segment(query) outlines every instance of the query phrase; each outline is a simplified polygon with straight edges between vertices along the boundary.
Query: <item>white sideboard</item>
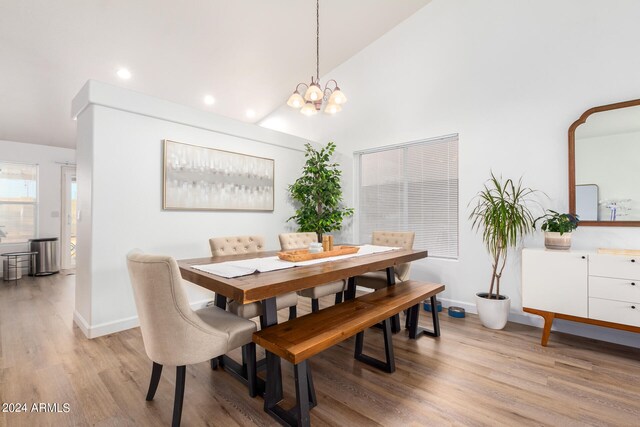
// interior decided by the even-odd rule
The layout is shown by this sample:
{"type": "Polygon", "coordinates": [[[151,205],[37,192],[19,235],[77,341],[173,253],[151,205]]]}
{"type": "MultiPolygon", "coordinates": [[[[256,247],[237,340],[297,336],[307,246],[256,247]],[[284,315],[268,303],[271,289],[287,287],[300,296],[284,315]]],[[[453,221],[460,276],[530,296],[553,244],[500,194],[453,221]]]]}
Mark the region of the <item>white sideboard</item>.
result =
{"type": "Polygon", "coordinates": [[[545,321],[542,338],[542,346],[547,345],[553,320],[557,318],[636,332],[640,332],[640,256],[599,254],[585,251],[563,251],[540,249],[524,249],[522,256],[522,306],[524,311],[542,316],[545,321]]]}

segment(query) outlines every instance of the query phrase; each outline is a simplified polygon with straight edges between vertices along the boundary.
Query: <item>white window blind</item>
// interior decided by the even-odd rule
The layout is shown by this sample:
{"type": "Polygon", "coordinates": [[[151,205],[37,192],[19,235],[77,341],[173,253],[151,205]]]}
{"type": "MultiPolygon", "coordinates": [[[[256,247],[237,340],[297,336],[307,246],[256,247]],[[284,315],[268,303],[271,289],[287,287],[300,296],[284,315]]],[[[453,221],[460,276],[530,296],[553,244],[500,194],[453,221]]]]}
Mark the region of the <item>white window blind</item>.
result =
{"type": "Polygon", "coordinates": [[[429,250],[429,257],[458,258],[458,135],[444,137],[383,148],[359,153],[359,166],[358,217],[360,242],[370,242],[372,232],[376,230],[387,231],[412,231],[416,233],[414,248],[429,250]]]}
{"type": "Polygon", "coordinates": [[[0,162],[0,243],[19,243],[24,242],[36,236],[37,222],[37,165],[33,165],[5,162],[0,162]]]}

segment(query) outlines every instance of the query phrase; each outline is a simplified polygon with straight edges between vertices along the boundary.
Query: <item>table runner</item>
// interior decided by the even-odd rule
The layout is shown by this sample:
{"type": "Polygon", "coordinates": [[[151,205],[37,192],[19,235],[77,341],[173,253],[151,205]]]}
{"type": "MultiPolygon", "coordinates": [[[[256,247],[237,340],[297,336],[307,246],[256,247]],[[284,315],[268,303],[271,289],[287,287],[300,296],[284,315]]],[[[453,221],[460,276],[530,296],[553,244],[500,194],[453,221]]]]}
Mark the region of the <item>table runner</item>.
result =
{"type": "Polygon", "coordinates": [[[360,245],[357,253],[311,260],[298,262],[283,261],[276,256],[271,257],[257,258],[201,265],[195,265],[191,268],[227,278],[239,277],[256,273],[273,271],[301,266],[306,266],[328,262],[360,256],[401,249],[398,247],[394,247],[371,245],[360,245]]]}

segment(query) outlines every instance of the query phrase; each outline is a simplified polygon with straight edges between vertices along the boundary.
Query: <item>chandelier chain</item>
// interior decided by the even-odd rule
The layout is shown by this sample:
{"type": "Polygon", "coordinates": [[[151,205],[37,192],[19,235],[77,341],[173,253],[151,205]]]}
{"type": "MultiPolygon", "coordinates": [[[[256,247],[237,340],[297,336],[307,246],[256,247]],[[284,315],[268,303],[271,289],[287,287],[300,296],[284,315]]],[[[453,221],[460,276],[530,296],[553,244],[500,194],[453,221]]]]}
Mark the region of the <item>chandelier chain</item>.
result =
{"type": "Polygon", "coordinates": [[[319,83],[319,0],[317,0],[316,11],[317,20],[316,43],[317,47],[316,52],[317,67],[316,72],[316,79],[319,83]]]}

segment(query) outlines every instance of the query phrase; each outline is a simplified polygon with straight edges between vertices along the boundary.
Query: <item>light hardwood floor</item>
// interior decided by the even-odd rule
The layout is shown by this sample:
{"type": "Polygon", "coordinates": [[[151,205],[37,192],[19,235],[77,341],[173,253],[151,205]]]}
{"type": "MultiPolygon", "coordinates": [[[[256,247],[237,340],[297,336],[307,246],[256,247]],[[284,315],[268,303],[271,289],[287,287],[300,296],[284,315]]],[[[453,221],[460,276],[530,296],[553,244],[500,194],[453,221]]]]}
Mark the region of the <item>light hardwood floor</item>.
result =
{"type": "MultiPolygon", "coordinates": [[[[397,371],[390,376],[353,360],[353,338],[310,359],[319,403],[311,412],[313,425],[507,425],[618,425],[623,426],[640,425],[640,350],[554,333],[547,349],[539,345],[540,329],[510,323],[504,331],[491,331],[481,327],[476,316],[456,320],[443,314],[442,319],[442,338],[423,337],[411,342],[404,331],[394,336],[397,371]]],[[[0,282],[0,403],[26,403],[30,411],[32,403],[69,403],[69,413],[0,413],[0,425],[15,426],[57,425],[146,426],[169,425],[171,418],[175,369],[166,367],[154,402],[144,401],[152,364],[145,355],[139,328],[91,340],[86,339],[72,323],[75,275],[59,275],[39,278],[24,277],[16,288],[12,283],[0,282]]],[[[207,363],[187,367],[183,426],[275,425],[273,420],[262,411],[262,398],[249,398],[244,387],[222,370],[212,371],[207,363]]],[[[378,330],[366,332],[366,351],[380,354],[382,337],[378,330]]],[[[285,363],[285,394],[292,395],[292,369],[285,363]]],[[[300,313],[309,312],[308,300],[301,298],[300,313]]],[[[421,323],[429,327],[429,317],[422,311],[421,323]]]]}

